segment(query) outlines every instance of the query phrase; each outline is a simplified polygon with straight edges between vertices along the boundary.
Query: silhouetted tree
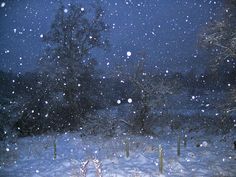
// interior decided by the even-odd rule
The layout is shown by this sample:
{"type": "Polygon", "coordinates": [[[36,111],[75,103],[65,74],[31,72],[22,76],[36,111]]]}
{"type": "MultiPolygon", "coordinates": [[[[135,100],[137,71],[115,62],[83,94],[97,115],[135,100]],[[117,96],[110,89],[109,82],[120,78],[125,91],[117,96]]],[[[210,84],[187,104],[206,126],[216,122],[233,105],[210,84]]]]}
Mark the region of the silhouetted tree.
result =
{"type": "MultiPolygon", "coordinates": [[[[234,0],[228,0],[230,1],[225,1],[225,6],[223,19],[212,23],[207,26],[206,27],[200,36],[200,40],[202,47],[207,48],[212,55],[211,65],[211,69],[213,73],[219,73],[218,70],[227,63],[232,63],[232,68],[231,69],[235,70],[236,54],[236,27],[235,29],[236,21],[236,4],[234,0]]],[[[232,85],[230,93],[226,103],[220,103],[220,108],[229,111],[236,110],[236,90],[235,86],[232,85]]],[[[233,79],[236,80],[236,78],[233,79]]]]}
{"type": "MultiPolygon", "coordinates": [[[[71,4],[66,7],[60,3],[60,6],[56,13],[55,19],[53,20],[50,31],[43,36],[43,40],[46,44],[46,48],[43,56],[40,60],[42,81],[48,83],[45,91],[52,95],[53,93],[56,98],[64,100],[62,105],[65,112],[69,113],[68,120],[69,120],[68,125],[72,125],[81,124],[81,118],[89,109],[93,108],[92,94],[93,96],[95,89],[94,81],[96,60],[91,55],[93,50],[98,48],[105,49],[108,45],[108,41],[104,33],[108,31],[108,26],[104,21],[104,11],[99,4],[94,5],[90,10],[85,8],[79,4],[71,4]]],[[[49,114],[56,111],[54,110],[50,110],[49,114]]]]}
{"type": "Polygon", "coordinates": [[[167,80],[162,77],[158,78],[145,69],[145,63],[147,59],[146,54],[145,56],[142,52],[141,57],[131,70],[134,72],[125,72],[122,65],[117,68],[118,76],[123,78],[123,80],[127,78],[132,85],[133,89],[133,93],[129,93],[135,95],[139,95],[139,98],[133,101],[137,111],[137,116],[133,123],[134,124],[130,124],[135,131],[140,133],[144,133],[151,134],[153,133],[150,128],[150,123],[151,125],[153,120],[151,107],[159,107],[165,115],[167,108],[167,97],[177,91],[179,85],[174,81],[167,80]]]}

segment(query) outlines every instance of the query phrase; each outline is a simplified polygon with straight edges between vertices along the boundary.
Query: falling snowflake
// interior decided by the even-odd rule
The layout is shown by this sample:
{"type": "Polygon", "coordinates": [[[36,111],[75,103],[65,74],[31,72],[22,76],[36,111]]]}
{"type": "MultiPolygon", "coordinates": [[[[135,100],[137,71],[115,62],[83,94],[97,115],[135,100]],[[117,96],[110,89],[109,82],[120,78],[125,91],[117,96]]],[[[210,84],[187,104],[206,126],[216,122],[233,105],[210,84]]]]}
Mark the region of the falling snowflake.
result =
{"type": "Polygon", "coordinates": [[[4,2],[2,2],[1,5],[2,8],[5,7],[6,3],[4,2]]]}
{"type": "Polygon", "coordinates": [[[205,141],[204,140],[200,146],[203,147],[207,147],[208,145],[209,144],[205,141]]]}
{"type": "Polygon", "coordinates": [[[121,100],[117,100],[117,104],[121,104],[121,100]]]}
{"type": "Polygon", "coordinates": [[[129,51],[127,53],[127,57],[130,57],[132,53],[129,51]]]}
{"type": "Polygon", "coordinates": [[[67,13],[68,11],[68,9],[64,9],[64,13],[67,13]]]}
{"type": "Polygon", "coordinates": [[[132,103],[132,99],[130,97],[128,100],[128,103],[132,103]]]}

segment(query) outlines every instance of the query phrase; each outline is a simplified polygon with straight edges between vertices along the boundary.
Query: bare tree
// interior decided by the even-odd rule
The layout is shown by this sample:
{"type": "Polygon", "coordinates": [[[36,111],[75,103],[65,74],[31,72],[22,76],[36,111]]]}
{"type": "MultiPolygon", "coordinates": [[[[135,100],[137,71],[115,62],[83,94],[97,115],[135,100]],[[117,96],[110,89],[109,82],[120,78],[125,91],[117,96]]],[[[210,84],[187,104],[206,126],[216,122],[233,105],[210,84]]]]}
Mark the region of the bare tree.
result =
{"type": "MultiPolygon", "coordinates": [[[[221,67],[227,62],[232,62],[233,64],[233,69],[235,69],[236,55],[236,27],[235,29],[236,21],[236,2],[233,0],[228,0],[230,1],[225,1],[224,15],[222,20],[213,22],[206,26],[201,35],[200,36],[200,40],[199,40],[202,47],[208,50],[212,55],[211,65],[211,69],[213,73],[217,73],[220,68],[221,67]]],[[[225,110],[228,112],[231,111],[235,111],[236,109],[236,88],[231,87],[231,91],[228,95],[226,103],[220,103],[220,109],[225,110]]]]}
{"type": "Polygon", "coordinates": [[[146,54],[142,52],[142,53],[137,54],[140,58],[134,66],[133,71],[132,73],[128,72],[125,72],[122,66],[119,66],[117,72],[118,72],[118,76],[123,78],[127,78],[134,88],[133,92],[140,96],[140,97],[139,101],[138,99],[136,105],[137,112],[137,116],[133,124],[130,124],[134,130],[139,132],[142,133],[148,133],[148,134],[152,133],[150,129],[151,128],[146,125],[148,121],[151,116],[151,108],[153,104],[162,108],[163,109],[165,109],[166,105],[166,99],[167,97],[175,92],[177,87],[176,88],[177,84],[170,83],[170,82],[161,78],[158,78],[154,75],[149,72],[145,72],[145,63],[147,59],[147,58],[146,54]]]}
{"type": "Polygon", "coordinates": [[[43,40],[46,44],[46,48],[43,56],[40,60],[42,82],[45,82],[45,77],[49,80],[47,88],[45,92],[53,94],[57,93],[61,95],[65,101],[62,107],[66,107],[66,111],[70,114],[71,124],[77,123],[81,124],[81,119],[88,109],[93,108],[92,96],[96,90],[94,83],[96,61],[91,54],[94,49],[105,49],[108,45],[108,41],[105,34],[108,30],[108,26],[104,21],[104,11],[99,4],[94,5],[91,9],[87,9],[79,4],[69,4],[66,8],[62,3],[56,13],[55,19],[52,23],[50,31],[43,36],[43,40]]]}

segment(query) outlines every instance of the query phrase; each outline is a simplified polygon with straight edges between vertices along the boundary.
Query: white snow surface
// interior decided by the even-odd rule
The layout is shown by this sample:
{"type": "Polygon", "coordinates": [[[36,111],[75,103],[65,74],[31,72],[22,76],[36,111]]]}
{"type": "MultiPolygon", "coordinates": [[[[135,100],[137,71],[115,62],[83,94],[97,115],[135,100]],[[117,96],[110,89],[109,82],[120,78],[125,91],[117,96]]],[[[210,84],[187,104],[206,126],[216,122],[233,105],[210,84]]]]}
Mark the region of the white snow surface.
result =
{"type": "Polygon", "coordinates": [[[188,135],[187,147],[184,146],[181,140],[181,153],[179,157],[177,155],[177,145],[178,133],[167,134],[167,131],[158,136],[146,136],[126,134],[115,137],[93,136],[84,136],[83,138],[79,132],[71,132],[71,133],[43,135],[39,136],[19,138],[11,142],[0,142],[0,177],[78,177],[82,176],[93,177],[99,176],[110,177],[144,177],[167,176],[173,177],[182,176],[236,176],[236,152],[233,148],[232,142],[235,137],[235,131],[224,135],[207,135],[203,133],[193,133],[188,135]],[[158,148],[161,143],[164,151],[164,172],[160,174],[158,165],[159,161],[158,148]],[[56,159],[54,159],[54,142],[56,139],[56,159]],[[130,156],[126,157],[127,142],[130,156]],[[208,145],[196,147],[197,143],[203,143],[208,145]],[[10,148],[7,153],[6,148],[10,148]],[[84,165],[87,161],[88,165],[84,165]]]}

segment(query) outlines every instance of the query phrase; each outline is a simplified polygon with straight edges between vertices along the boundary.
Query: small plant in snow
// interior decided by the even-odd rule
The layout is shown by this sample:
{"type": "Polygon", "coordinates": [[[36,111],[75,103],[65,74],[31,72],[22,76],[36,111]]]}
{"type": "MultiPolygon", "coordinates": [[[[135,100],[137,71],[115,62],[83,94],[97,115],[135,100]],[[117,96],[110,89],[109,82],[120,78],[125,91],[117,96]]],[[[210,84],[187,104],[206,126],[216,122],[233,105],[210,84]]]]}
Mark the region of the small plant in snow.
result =
{"type": "Polygon", "coordinates": [[[178,135],[177,146],[177,155],[180,156],[180,135],[178,135]]]}
{"type": "Polygon", "coordinates": [[[126,156],[128,159],[129,155],[129,143],[127,139],[125,142],[125,150],[126,156]]]}
{"type": "Polygon", "coordinates": [[[55,138],[53,143],[54,155],[54,160],[55,160],[57,156],[57,151],[56,140],[55,138]]]}
{"type": "Polygon", "coordinates": [[[163,171],[163,149],[161,145],[159,145],[159,171],[162,175],[163,171]]]}
{"type": "Polygon", "coordinates": [[[187,145],[187,135],[185,133],[184,138],[184,147],[188,146],[187,145]]]}

